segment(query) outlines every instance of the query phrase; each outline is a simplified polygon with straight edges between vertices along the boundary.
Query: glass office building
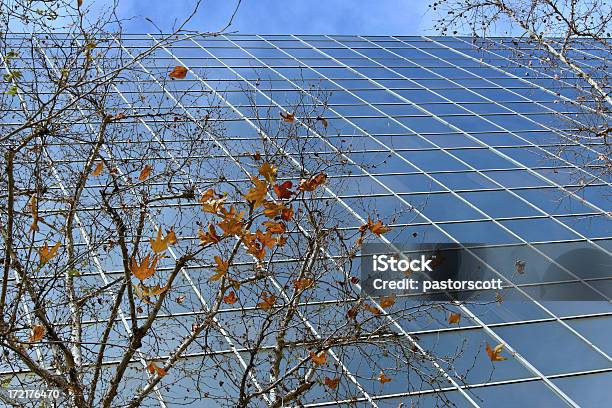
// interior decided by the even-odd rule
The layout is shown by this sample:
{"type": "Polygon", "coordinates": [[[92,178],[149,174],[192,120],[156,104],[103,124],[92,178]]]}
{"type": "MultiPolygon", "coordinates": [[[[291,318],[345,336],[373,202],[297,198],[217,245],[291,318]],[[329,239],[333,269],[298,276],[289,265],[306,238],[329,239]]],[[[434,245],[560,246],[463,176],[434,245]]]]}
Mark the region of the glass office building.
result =
{"type": "MultiPolygon", "coordinates": [[[[601,140],[572,138],[570,119],[580,120],[589,115],[568,103],[582,97],[568,71],[552,71],[533,56],[538,53],[529,44],[500,37],[474,43],[470,38],[381,36],[222,35],[214,37],[186,36],[160,48],[137,68],[141,82],[122,83],[114,90],[128,108],[139,109],[162,98],[184,114],[201,114],[202,106],[189,103],[189,95],[206,96],[221,114],[211,119],[224,128],[225,137],[217,139],[216,157],[225,157],[225,170],[239,179],[241,161],[253,154],[261,135],[270,131],[266,124],[296,104],[325,106],[326,136],[320,136],[309,153],[336,155],[346,162],[346,172],[329,173],[330,200],[344,205],[342,226],[356,229],[374,212],[394,228],[386,237],[393,242],[434,242],[479,243],[492,246],[520,246],[532,254],[524,273],[517,274],[514,263],[507,265],[490,258],[491,275],[502,279],[513,301],[463,305],[460,325],[447,325],[443,312],[439,320],[426,317],[397,323],[397,331],[414,337],[430,353],[452,354],[459,348],[467,350],[455,360],[457,373],[440,364],[436,369],[448,375],[448,383],[434,387],[395,370],[394,381],[381,386],[360,354],[338,353],[354,393],[353,399],[336,401],[331,393],[311,392],[300,401],[305,406],[435,407],[606,406],[612,399],[612,240],[612,180],[599,156],[605,151],[601,140]],[[588,271],[549,268],[568,245],[598,260],[588,271]],[[482,349],[485,343],[506,345],[507,361],[491,363],[482,349]],[[177,64],[190,68],[185,80],[167,81],[167,71],[177,64]],[[554,287],[565,293],[581,293],[581,299],[546,298],[541,292],[554,287]],[[335,180],[343,186],[334,192],[335,180]]],[[[609,61],[609,51],[586,41],[575,53],[584,67],[596,69],[609,61]]],[[[157,41],[154,35],[128,35],[116,46],[133,55],[157,41]]],[[[186,390],[172,383],[168,389],[161,387],[151,403],[172,406],[186,390]]],[[[150,133],[150,143],[161,142],[145,118],[141,125],[143,134],[150,133]]],[[[118,262],[101,259],[105,269],[117,274],[118,262]]],[[[237,341],[231,331],[241,329],[228,323],[224,337],[237,341]]],[[[161,160],[172,161],[178,144],[161,160]]],[[[203,378],[213,392],[217,380],[203,378]]],[[[202,399],[192,406],[214,406],[202,399]]]]}

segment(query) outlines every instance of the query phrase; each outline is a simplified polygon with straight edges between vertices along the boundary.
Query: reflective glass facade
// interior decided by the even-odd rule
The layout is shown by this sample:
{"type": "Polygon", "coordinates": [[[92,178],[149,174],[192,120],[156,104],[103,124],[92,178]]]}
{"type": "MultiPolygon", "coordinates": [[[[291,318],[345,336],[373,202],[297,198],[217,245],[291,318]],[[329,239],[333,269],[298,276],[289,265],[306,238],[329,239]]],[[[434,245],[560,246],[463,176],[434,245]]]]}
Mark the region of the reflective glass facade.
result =
{"type": "MultiPolygon", "coordinates": [[[[516,275],[512,269],[491,260],[492,276],[500,277],[517,301],[461,305],[462,321],[455,328],[445,324],[445,316],[396,322],[397,332],[416,337],[421,347],[432,353],[451,354],[460,343],[468,351],[454,362],[459,369],[469,370],[466,388],[453,379],[462,373],[445,372],[451,380],[435,387],[407,372],[383,387],[371,378],[366,348],[338,350],[338,363],[346,367],[348,386],[355,390],[354,401],[335,401],[333,395],[314,392],[302,401],[306,406],[447,406],[470,407],[563,406],[604,407],[612,401],[612,256],[612,182],[597,159],[603,148],[598,140],[576,142],[570,135],[568,118],[582,118],[568,102],[580,96],[575,79],[565,71],[554,72],[534,58],[532,46],[499,37],[475,45],[469,38],[368,36],[223,35],[216,37],[187,37],[162,47],[136,68],[141,82],[120,83],[116,90],[126,108],[139,110],[151,105],[172,107],[184,114],[201,112],[203,96],[220,114],[212,119],[225,129],[225,138],[212,140],[218,147],[214,156],[201,158],[223,166],[226,179],[244,180],[240,163],[254,152],[260,138],[290,105],[326,105],[327,136],[310,135],[309,154],[341,158],[346,164],[342,173],[330,174],[330,194],[325,198],[337,206],[343,227],[356,230],[373,211],[393,227],[387,240],[398,242],[476,242],[488,245],[524,245],[547,266],[566,243],[602,254],[607,277],[558,269],[550,274],[533,267],[530,273],[516,275]],[[571,291],[590,291],[589,301],[543,301],[538,298],[539,289],[556,285],[571,291]],[[493,369],[482,348],[485,342],[506,344],[509,359],[493,369]],[[165,81],[169,66],[189,66],[188,78],[178,81],[165,81]],[[342,188],[334,191],[334,180],[343,181],[342,188]]],[[[240,311],[229,308],[221,314],[218,353],[228,353],[228,363],[240,367],[235,336],[243,329],[231,323],[231,315],[240,311]]],[[[584,66],[600,66],[609,56],[607,51],[587,42],[577,51],[584,66]]],[[[138,125],[151,142],[169,145],[167,162],[181,154],[180,141],[160,139],[146,118],[138,125]]],[[[130,35],[116,45],[134,55],[157,40],[153,35],[130,35]]],[[[185,385],[171,384],[158,392],[159,402],[172,406],[178,395],[188,392],[185,385]]],[[[119,273],[117,259],[100,260],[107,279],[119,273]]],[[[199,381],[213,391],[219,379],[206,372],[199,381]]],[[[200,354],[186,355],[185,364],[197,369],[200,354]]],[[[198,277],[196,268],[184,276],[186,289],[198,277]]],[[[159,218],[172,217],[173,208],[161,208],[159,218]]],[[[334,298],[330,293],[322,295],[321,303],[334,298]]],[[[194,314],[177,306],[175,313],[194,314]]],[[[445,371],[445,366],[432,366],[432,370],[445,371]]],[[[289,161],[296,152],[286,151],[289,161]]],[[[194,290],[186,296],[199,296],[194,290]]]]}

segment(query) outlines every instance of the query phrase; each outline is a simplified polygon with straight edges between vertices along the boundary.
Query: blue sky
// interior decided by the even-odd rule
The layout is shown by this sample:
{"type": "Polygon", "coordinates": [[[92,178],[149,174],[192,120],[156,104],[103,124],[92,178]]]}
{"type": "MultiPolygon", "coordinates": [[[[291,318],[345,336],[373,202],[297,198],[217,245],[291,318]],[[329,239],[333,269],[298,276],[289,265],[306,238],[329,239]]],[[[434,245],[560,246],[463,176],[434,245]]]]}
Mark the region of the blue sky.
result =
{"type": "MultiPolygon", "coordinates": [[[[311,0],[244,0],[230,30],[246,33],[269,34],[281,33],[304,34],[358,34],[371,35],[384,34],[407,35],[413,34],[420,35],[434,34],[432,28],[435,14],[428,10],[428,0],[327,0],[323,1],[311,0]]],[[[128,32],[151,32],[158,31],[144,18],[149,18],[165,32],[169,31],[177,21],[186,17],[196,2],[192,0],[119,0],[119,13],[122,18],[134,17],[124,25],[128,32]]],[[[209,31],[218,30],[226,23],[236,4],[236,0],[204,0],[198,14],[186,28],[199,31],[209,31]]]]}

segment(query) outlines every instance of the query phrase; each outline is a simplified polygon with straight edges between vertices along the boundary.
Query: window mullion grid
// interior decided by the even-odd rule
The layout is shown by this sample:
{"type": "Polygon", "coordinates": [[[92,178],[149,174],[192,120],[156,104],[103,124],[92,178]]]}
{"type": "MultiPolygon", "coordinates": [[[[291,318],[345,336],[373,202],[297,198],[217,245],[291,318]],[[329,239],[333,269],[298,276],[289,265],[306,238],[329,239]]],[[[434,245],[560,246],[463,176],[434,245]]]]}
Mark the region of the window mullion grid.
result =
{"type": "MultiPolygon", "coordinates": [[[[497,334],[490,329],[474,314],[464,305],[458,306],[470,317],[476,322],[492,337],[502,343],[506,343],[497,334]]],[[[514,352],[518,360],[522,362],[524,366],[533,372],[538,374],[542,379],[546,381],[545,377],[534,367],[526,360],[512,349],[509,345],[508,348],[514,352]]],[[[441,232],[453,241],[460,244],[458,240],[453,237],[446,231],[440,227],[434,222],[424,215],[419,213],[423,218],[427,220],[441,232]]],[[[509,281],[502,275],[472,252],[470,251],[474,257],[480,260],[485,265],[504,280],[512,284],[516,288],[515,284],[509,281]]],[[[556,316],[521,290],[517,288],[518,291],[521,292],[536,303],[550,315],[558,319],[558,317],[556,316]]],[[[336,82],[326,77],[311,67],[308,67],[319,75],[337,86],[339,86],[336,82]]],[[[357,128],[358,130],[371,137],[367,132],[351,122],[347,118],[343,118],[357,128]]],[[[566,401],[571,400],[550,382],[550,387],[557,391],[566,397],[566,401]]],[[[395,195],[395,193],[376,178],[372,176],[379,184],[395,195]]],[[[294,59],[294,57],[272,44],[275,48],[294,59]]],[[[459,389],[468,400],[472,401],[470,397],[466,394],[462,388],[459,389]]],[[[396,196],[409,207],[413,207],[400,197],[396,195],[396,196]]],[[[354,163],[352,159],[343,154],[349,161],[361,168],[358,164],[354,163]]],[[[272,70],[282,77],[285,77],[273,69],[272,70]]],[[[366,170],[362,168],[363,172],[370,175],[366,170]]],[[[390,242],[383,237],[383,240],[390,244],[390,242]]],[[[340,86],[344,90],[352,94],[351,92],[340,86]]],[[[411,163],[408,163],[418,169],[420,169],[411,163]]],[[[269,43],[266,39],[260,37],[265,41],[269,43]]],[[[422,174],[427,174],[425,173],[421,170],[422,174]]],[[[399,329],[405,332],[403,328],[399,329]]],[[[353,94],[354,97],[360,98],[353,94]]],[[[366,103],[368,101],[361,100],[366,103]]],[[[333,111],[333,107],[329,109],[333,111]]],[[[370,103],[370,106],[374,107],[370,103]]],[[[474,401],[473,404],[477,404],[474,401]]],[[[333,144],[331,147],[334,148],[333,144]]]]}
{"type": "MultiPolygon", "coordinates": [[[[233,69],[196,42],[194,41],[199,47],[225,65],[225,67],[231,70],[235,75],[248,83],[254,91],[260,94],[280,109],[284,111],[284,108],[261,90],[233,69]]],[[[419,349],[419,351],[426,354],[420,345],[393,319],[381,308],[375,300],[373,301],[379,308],[386,318],[390,319],[393,325],[399,329],[405,337],[419,349]]],[[[362,223],[365,223],[365,219],[359,215],[359,214],[328,188],[325,189],[331,194],[352,214],[362,223]]],[[[455,386],[460,387],[437,362],[432,361],[432,364],[455,386]]],[[[335,152],[340,153],[337,148],[324,139],[317,131],[310,129],[319,139],[332,148],[335,152]]],[[[377,182],[381,184],[378,180],[364,170],[361,166],[345,155],[343,155],[350,163],[358,167],[377,182]]],[[[247,54],[261,62],[260,60],[225,36],[223,36],[247,54]]],[[[267,65],[264,66],[271,69],[283,78],[294,85],[297,89],[301,89],[292,82],[267,65]]],[[[478,406],[469,396],[465,395],[468,400],[475,406],[478,406]]],[[[294,162],[298,163],[296,159],[287,154],[294,162]]],[[[296,118],[298,123],[304,125],[300,119],[296,118]]],[[[397,195],[387,188],[392,194],[397,195]]],[[[388,242],[383,236],[383,241],[388,242]]],[[[362,388],[361,384],[358,384],[358,387],[362,388]]],[[[465,392],[460,388],[458,388],[463,393],[465,392]]],[[[306,93],[303,89],[302,92],[306,93]]],[[[245,120],[249,121],[246,117],[245,120]]]]}
{"type": "MultiPolygon", "coordinates": [[[[549,386],[555,393],[564,399],[567,403],[571,405],[575,403],[557,387],[552,383],[546,379],[546,377],[542,374],[526,360],[515,351],[514,351],[518,360],[522,362],[529,370],[534,370],[531,372],[536,372],[549,386]]],[[[581,335],[573,330],[572,328],[568,327],[567,328],[594,348],[601,354],[609,360],[610,360],[610,357],[602,351],[595,347],[594,345],[581,335]]],[[[534,299],[529,296],[521,290],[519,289],[517,291],[521,292],[549,314],[552,316],[556,317],[560,324],[564,323],[558,320],[558,316],[556,316],[546,308],[534,299]]],[[[501,338],[494,332],[488,328],[485,324],[481,322],[482,325],[489,334],[500,341],[503,342],[501,338]]],[[[308,45],[317,51],[325,55],[328,55],[321,51],[309,45],[309,44],[295,36],[293,37],[305,44],[308,45]]],[[[480,321],[469,309],[465,309],[468,315],[474,316],[472,318],[476,321],[480,321]]],[[[454,241],[458,242],[455,238],[442,229],[442,233],[448,236],[454,241]]],[[[506,278],[493,268],[490,268],[504,280],[508,281],[506,278]]],[[[364,100],[353,94],[345,88],[341,87],[343,89],[347,92],[351,94],[359,99],[364,100]]],[[[323,77],[338,86],[334,81],[330,79],[319,73],[323,77]]],[[[356,71],[355,72],[367,79],[373,81],[356,71]]],[[[318,73],[314,68],[308,67],[312,70],[318,73]]],[[[345,68],[352,69],[344,64],[343,64],[345,68]]],[[[413,164],[409,162],[413,166],[418,169],[418,167],[413,164]]],[[[475,209],[482,213],[482,211],[476,208],[475,209]]],[[[477,259],[479,259],[476,255],[472,253],[477,259]]],[[[509,350],[513,348],[508,345],[509,350]]],[[[333,57],[327,56],[331,58],[335,60],[333,57]]],[[[370,104],[375,110],[376,108],[370,104]]],[[[478,170],[471,167],[476,171],[478,170]]],[[[546,254],[541,254],[544,255],[546,258],[546,254]]],[[[471,203],[465,203],[469,205],[471,203]]],[[[513,234],[510,230],[509,232],[513,234]]],[[[539,252],[536,248],[535,250],[539,252]]],[[[290,54],[284,53],[288,55],[290,54]]],[[[527,203],[531,205],[531,203],[527,203]]],[[[491,267],[487,265],[489,268],[491,267]]],[[[508,282],[512,284],[512,282],[508,282]]],[[[391,149],[388,150],[392,151],[391,149]]]]}
{"type": "MultiPolygon", "coordinates": [[[[105,285],[111,283],[102,266],[97,253],[91,246],[90,239],[78,215],[74,215],[78,224],[88,249],[94,256],[94,261],[101,277],[105,285]]],[[[130,327],[122,307],[119,307],[119,314],[124,327],[129,338],[132,335],[130,327]]],[[[43,47],[39,45],[36,39],[38,48],[52,68],[55,73],[59,75],[59,71],[51,59],[47,55],[43,47]]],[[[147,369],[147,362],[145,356],[141,351],[137,351],[138,358],[145,369],[148,378],[152,378],[152,374],[147,369]]],[[[167,407],[166,403],[157,384],[154,388],[156,398],[162,407],[167,407]]],[[[65,188],[57,171],[54,166],[50,166],[53,172],[60,185],[62,192],[68,196],[68,192],[65,188]]],[[[112,156],[110,150],[105,143],[101,147],[112,160],[112,156]]],[[[125,173],[118,167],[117,168],[120,177],[126,179],[125,173]]],[[[85,114],[79,103],[76,103],[77,108],[82,115],[85,114]]],[[[93,132],[95,131],[89,122],[85,125],[93,132]]],[[[50,163],[52,158],[48,155],[50,163]]],[[[75,101],[75,96],[71,98],[75,101]]],[[[80,40],[74,38],[77,42],[80,40]]],[[[95,63],[97,67],[99,65],[95,63]]]]}
{"type": "MultiPolygon", "coordinates": [[[[502,68],[486,62],[483,60],[481,61],[470,55],[450,47],[445,44],[441,43],[434,39],[429,37],[421,37],[424,39],[430,41],[476,62],[487,67],[504,74],[512,78],[528,84],[536,88],[557,98],[573,104],[577,103],[570,98],[563,95],[559,94],[532,81],[514,74],[505,70],[502,68]]],[[[526,66],[488,49],[484,48],[480,48],[480,50],[515,64],[523,68],[543,75],[549,79],[554,79],[554,77],[548,74],[539,71],[532,67],[526,66]]],[[[565,84],[568,88],[575,89],[576,86],[559,78],[558,82],[565,84]]],[[[580,105],[585,109],[592,112],[596,112],[594,109],[585,105],[580,105]]],[[[458,36],[457,39],[469,45],[471,44],[458,36]]],[[[504,46],[499,44],[497,45],[504,46]]]]}
{"type": "MultiPolygon", "coordinates": [[[[526,144],[554,157],[558,160],[565,163],[579,171],[583,171],[590,176],[611,187],[611,184],[590,173],[565,159],[544,149],[540,146],[535,144],[528,139],[513,131],[511,131],[496,123],[488,119],[486,115],[479,114],[471,110],[467,106],[462,106],[437,93],[433,90],[429,90],[460,109],[462,109],[510,134],[526,143],[526,144]]],[[[447,78],[432,70],[424,66],[417,64],[419,68],[426,70],[439,78],[444,79],[456,85],[457,87],[484,99],[489,103],[509,110],[511,115],[517,115],[522,118],[555,133],[564,138],[567,138],[556,130],[544,124],[535,121],[528,116],[518,112],[515,110],[504,106],[498,102],[467,87],[454,81],[453,79],[447,78]]],[[[486,82],[491,83],[494,87],[490,89],[503,89],[528,101],[526,97],[515,92],[510,89],[505,89],[486,78],[474,73],[472,75],[486,82]]],[[[466,69],[457,65],[452,62],[423,50],[418,50],[457,69],[470,73],[466,69]]],[[[372,44],[409,62],[407,58],[393,52],[386,48],[372,42],[372,44]]],[[[530,171],[533,174],[560,188],[558,184],[544,177],[538,173],[530,171]]],[[[540,103],[533,102],[554,114],[559,114],[559,113],[540,103]]],[[[586,201],[571,191],[566,190],[567,194],[572,196],[582,201],[586,201]]],[[[597,154],[599,153],[579,142],[578,145],[597,154]]],[[[411,47],[411,49],[418,49],[413,45],[397,39],[402,43],[411,47]]],[[[491,147],[480,141],[481,145],[491,148],[491,147]]],[[[421,89],[427,89],[421,85],[419,85],[421,89]]],[[[528,170],[527,166],[521,166],[528,170]]],[[[399,72],[395,74],[401,75],[399,72]]],[[[402,75],[405,79],[409,79],[402,75]]]]}
{"type": "MultiPolygon", "coordinates": [[[[391,120],[415,134],[419,137],[485,178],[506,191],[513,196],[523,202],[562,227],[570,231],[592,245],[599,248],[604,252],[612,256],[611,252],[563,223],[523,197],[517,194],[455,155],[431,141],[423,138],[419,133],[414,131],[406,125],[400,122],[391,116],[385,115],[391,120]]],[[[511,162],[522,170],[533,171],[521,163],[498,151],[486,145],[468,133],[442,119],[430,112],[382,85],[375,80],[369,78],[329,55],[333,60],[375,84],[390,93],[420,110],[427,113],[440,122],[480,144],[488,148],[503,158],[511,162]]],[[[450,193],[470,207],[484,215],[490,221],[520,241],[575,278],[580,279],[577,275],[553,259],[498,221],[446,186],[440,181],[436,180],[427,173],[423,173],[428,177],[446,188],[450,193]]],[[[418,167],[377,139],[372,138],[378,143],[385,147],[399,158],[417,168],[418,167]]],[[[610,302],[609,297],[605,294],[587,283],[583,283],[610,302]]],[[[540,178],[559,188],[559,185],[534,172],[540,178]]],[[[363,101],[367,102],[347,89],[342,87],[344,91],[363,101]]],[[[606,213],[603,209],[584,201],[599,212],[606,213]]],[[[453,102],[433,91],[429,91],[452,103],[453,102]]],[[[602,354],[612,362],[612,358],[600,350],[602,354]]],[[[392,72],[405,77],[390,68],[384,67],[392,72]]],[[[384,113],[374,106],[370,104],[372,108],[384,113]]],[[[325,55],[322,50],[316,50],[325,55]]],[[[309,44],[301,40],[304,44],[309,44]]],[[[327,79],[333,83],[332,79],[327,79]]]]}
{"type": "MultiPolygon", "coordinates": [[[[204,81],[194,72],[194,76],[212,92],[217,97],[225,103],[243,119],[247,121],[252,126],[261,134],[265,136],[264,131],[243,116],[240,110],[237,109],[204,81]]],[[[371,401],[372,405],[376,406],[367,393],[358,382],[354,376],[345,366],[333,350],[329,350],[332,357],[339,363],[343,370],[347,375],[355,384],[369,401],[371,401]]],[[[206,132],[207,136],[223,150],[227,155],[247,176],[251,175],[229,151],[226,146],[210,133],[206,132]]],[[[195,118],[188,109],[183,106],[148,70],[141,62],[137,63],[147,72],[166,94],[170,97],[185,111],[187,115],[195,121],[195,118]]],[[[305,318],[301,312],[297,313],[308,328],[316,337],[321,338],[313,325],[305,318]]],[[[280,284],[274,279],[270,278],[271,282],[286,299],[290,299],[280,284]]],[[[179,58],[177,57],[163,45],[159,46],[175,60],[182,64],[179,58]]],[[[263,396],[266,400],[270,400],[268,396],[264,394],[263,396]]],[[[159,44],[155,38],[151,36],[154,41],[159,44]]]]}

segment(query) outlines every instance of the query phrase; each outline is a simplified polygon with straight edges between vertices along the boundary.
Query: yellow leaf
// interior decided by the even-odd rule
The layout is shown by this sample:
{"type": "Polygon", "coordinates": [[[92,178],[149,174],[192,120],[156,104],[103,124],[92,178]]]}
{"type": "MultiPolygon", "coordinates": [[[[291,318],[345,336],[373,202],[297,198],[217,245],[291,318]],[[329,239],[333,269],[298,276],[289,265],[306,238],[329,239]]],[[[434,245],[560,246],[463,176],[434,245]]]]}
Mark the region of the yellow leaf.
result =
{"type": "Polygon", "coordinates": [[[46,331],[43,325],[36,324],[32,326],[31,334],[29,338],[29,342],[39,342],[44,336],[46,332],[46,331]]]}
{"type": "Polygon", "coordinates": [[[502,361],[507,360],[507,358],[500,355],[502,353],[504,346],[503,344],[499,344],[492,349],[491,348],[487,342],[485,349],[491,361],[502,361]]]}
{"type": "Polygon", "coordinates": [[[268,186],[266,182],[261,180],[256,177],[251,177],[254,185],[244,197],[253,204],[253,208],[257,208],[262,205],[265,200],[266,195],[268,190],[268,186]]]}
{"type": "Polygon", "coordinates": [[[318,354],[311,352],[309,354],[314,364],[318,366],[323,365],[326,363],[327,358],[327,354],[324,350],[318,354]]]}
{"type": "Polygon", "coordinates": [[[130,269],[133,275],[142,281],[151,276],[155,273],[155,267],[159,259],[156,254],[151,260],[151,262],[149,265],[150,258],[149,254],[144,257],[139,264],[134,257],[131,258],[130,269]]]}
{"type": "Polygon", "coordinates": [[[150,362],[147,366],[148,371],[152,374],[156,374],[160,377],[162,377],[166,375],[167,373],[165,369],[161,367],[158,367],[154,362],[150,362]]]}
{"type": "Polygon", "coordinates": [[[278,246],[283,247],[286,243],[288,239],[286,236],[281,236],[277,237],[277,244],[278,246]]]}
{"type": "Polygon", "coordinates": [[[457,324],[460,322],[461,318],[461,313],[450,313],[449,317],[448,318],[448,323],[451,324],[457,324]]]}
{"type": "Polygon", "coordinates": [[[102,172],[104,168],[104,165],[102,161],[101,161],[99,162],[98,162],[95,168],[91,174],[95,177],[95,176],[99,176],[102,172]]]}
{"type": "Polygon", "coordinates": [[[264,162],[262,166],[261,166],[259,170],[259,174],[264,177],[264,178],[269,184],[273,184],[274,183],[276,179],[277,169],[274,165],[269,163],[270,162],[264,162]]]}
{"type": "Polygon", "coordinates": [[[143,181],[147,179],[150,175],[152,170],[152,166],[148,165],[145,165],[143,169],[142,169],[138,178],[141,181],[143,181]]]}
{"type": "Polygon", "coordinates": [[[214,258],[217,265],[218,266],[213,269],[217,272],[208,280],[211,281],[216,281],[221,279],[227,272],[229,267],[229,263],[227,261],[223,261],[220,257],[216,255],[214,258]]]}
{"type": "Polygon", "coordinates": [[[58,242],[51,248],[50,249],[45,241],[45,243],[42,248],[39,249],[39,253],[40,261],[41,265],[43,265],[56,256],[58,250],[62,243],[58,242]]]}
{"type": "Polygon", "coordinates": [[[169,77],[173,79],[183,79],[186,77],[188,70],[186,67],[182,66],[175,66],[171,72],[169,73],[169,77]]]}

